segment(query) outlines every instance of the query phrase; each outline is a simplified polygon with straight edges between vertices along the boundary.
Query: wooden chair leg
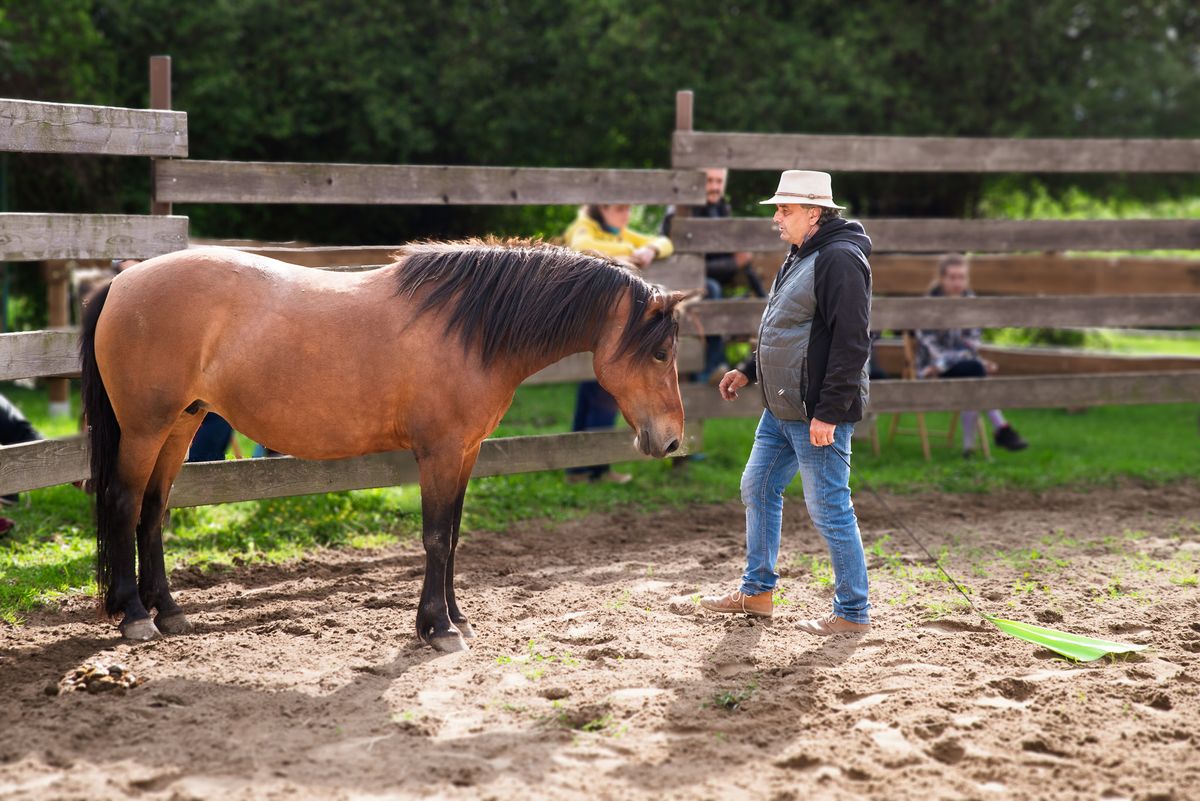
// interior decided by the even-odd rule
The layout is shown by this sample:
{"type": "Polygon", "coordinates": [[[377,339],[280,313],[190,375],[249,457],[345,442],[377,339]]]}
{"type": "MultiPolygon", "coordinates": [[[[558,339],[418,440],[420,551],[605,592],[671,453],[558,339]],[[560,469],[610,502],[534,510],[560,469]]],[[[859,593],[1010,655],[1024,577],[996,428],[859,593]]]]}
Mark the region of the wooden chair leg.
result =
{"type": "Polygon", "coordinates": [[[901,413],[898,412],[893,414],[888,434],[887,443],[890,447],[893,443],[898,430],[901,413]]]}
{"type": "Polygon", "coordinates": [[[954,437],[960,416],[960,412],[956,411],[951,413],[947,434],[946,445],[951,448],[954,446],[954,437]]]}
{"type": "Polygon", "coordinates": [[[931,461],[931,454],[927,428],[926,424],[924,412],[917,412],[918,429],[925,461],[931,461]]]}
{"type": "Polygon", "coordinates": [[[984,415],[980,414],[977,419],[978,433],[981,445],[982,452],[986,461],[992,461],[988,435],[986,426],[983,420],[984,415]]]}

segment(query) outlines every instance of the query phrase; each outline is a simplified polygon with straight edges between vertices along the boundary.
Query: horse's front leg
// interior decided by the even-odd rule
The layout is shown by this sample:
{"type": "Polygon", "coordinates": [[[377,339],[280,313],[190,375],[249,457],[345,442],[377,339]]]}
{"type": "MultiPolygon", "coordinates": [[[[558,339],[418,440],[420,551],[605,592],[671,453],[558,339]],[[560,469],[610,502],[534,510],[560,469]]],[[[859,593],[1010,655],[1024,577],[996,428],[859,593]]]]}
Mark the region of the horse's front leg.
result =
{"type": "Polygon", "coordinates": [[[457,604],[454,585],[454,572],[455,556],[459,539],[459,530],[461,522],[461,513],[466,489],[460,494],[457,502],[453,528],[450,555],[447,562],[447,568],[445,582],[445,591],[449,615],[451,620],[465,638],[475,638],[475,633],[466,616],[462,613],[457,604]]]}
{"type": "Polygon", "coordinates": [[[463,464],[462,452],[449,454],[435,453],[418,454],[422,502],[423,542],[426,557],[425,572],[416,621],[417,636],[440,652],[451,652],[469,650],[460,631],[451,620],[446,590],[450,559],[453,547],[456,512],[460,497],[459,487],[463,464]]]}

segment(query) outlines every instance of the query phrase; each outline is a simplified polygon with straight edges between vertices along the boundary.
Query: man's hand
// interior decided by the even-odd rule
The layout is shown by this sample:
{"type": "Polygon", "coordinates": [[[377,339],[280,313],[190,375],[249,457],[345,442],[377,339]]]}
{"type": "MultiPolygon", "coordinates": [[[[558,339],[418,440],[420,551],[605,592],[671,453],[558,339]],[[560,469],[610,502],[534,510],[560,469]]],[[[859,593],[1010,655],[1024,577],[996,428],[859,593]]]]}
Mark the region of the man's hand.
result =
{"type": "Polygon", "coordinates": [[[999,368],[998,364],[992,360],[983,359],[982,362],[988,374],[995,374],[998,372],[999,368]]]}
{"type": "Polygon", "coordinates": [[[928,365],[921,371],[920,376],[922,378],[930,378],[938,375],[939,371],[937,367],[933,365],[928,365]]]}
{"type": "Polygon", "coordinates": [[[821,421],[817,419],[813,419],[810,423],[810,442],[815,447],[822,447],[832,445],[834,440],[835,425],[821,421]]]}
{"type": "Polygon", "coordinates": [[[748,377],[739,370],[734,369],[727,372],[720,381],[718,388],[722,398],[727,401],[732,401],[738,398],[738,390],[748,385],[749,381],[748,377]]]}

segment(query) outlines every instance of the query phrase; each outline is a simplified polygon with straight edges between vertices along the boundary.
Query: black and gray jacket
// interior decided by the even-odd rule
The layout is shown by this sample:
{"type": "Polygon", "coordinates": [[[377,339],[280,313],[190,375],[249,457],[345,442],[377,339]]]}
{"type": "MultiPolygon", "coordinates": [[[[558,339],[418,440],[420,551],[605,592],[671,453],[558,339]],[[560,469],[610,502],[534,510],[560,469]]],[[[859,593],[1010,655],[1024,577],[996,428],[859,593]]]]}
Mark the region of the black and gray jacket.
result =
{"type": "Polygon", "coordinates": [[[814,236],[802,246],[793,246],[774,281],[761,324],[755,356],[737,367],[753,381],[758,380],[765,406],[779,419],[798,421],[817,419],[833,425],[860,421],[868,401],[869,322],[871,302],[871,270],[867,259],[873,246],[860,223],[838,218],[821,225],[814,236]]]}

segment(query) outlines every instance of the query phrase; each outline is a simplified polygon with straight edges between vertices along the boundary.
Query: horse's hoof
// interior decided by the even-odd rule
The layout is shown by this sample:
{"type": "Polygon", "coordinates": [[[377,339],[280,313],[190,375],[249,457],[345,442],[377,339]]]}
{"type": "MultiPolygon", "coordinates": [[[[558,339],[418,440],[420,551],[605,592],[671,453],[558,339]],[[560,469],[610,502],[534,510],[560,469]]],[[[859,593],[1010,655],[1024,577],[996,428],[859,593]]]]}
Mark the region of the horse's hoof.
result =
{"type": "Polygon", "coordinates": [[[147,617],[136,620],[128,623],[122,622],[119,626],[122,636],[126,639],[137,641],[147,641],[162,636],[154,621],[147,617]]]}
{"type": "Polygon", "coordinates": [[[455,626],[464,638],[471,639],[475,638],[476,635],[470,623],[465,621],[459,623],[455,623],[455,626]]]}
{"type": "Polygon", "coordinates": [[[175,635],[188,633],[192,630],[192,626],[182,611],[177,611],[167,615],[159,614],[154,621],[158,631],[165,635],[175,635]]]}
{"type": "Polygon", "coordinates": [[[434,650],[444,653],[452,653],[468,651],[469,647],[461,635],[454,632],[429,638],[428,643],[434,650]]]}

